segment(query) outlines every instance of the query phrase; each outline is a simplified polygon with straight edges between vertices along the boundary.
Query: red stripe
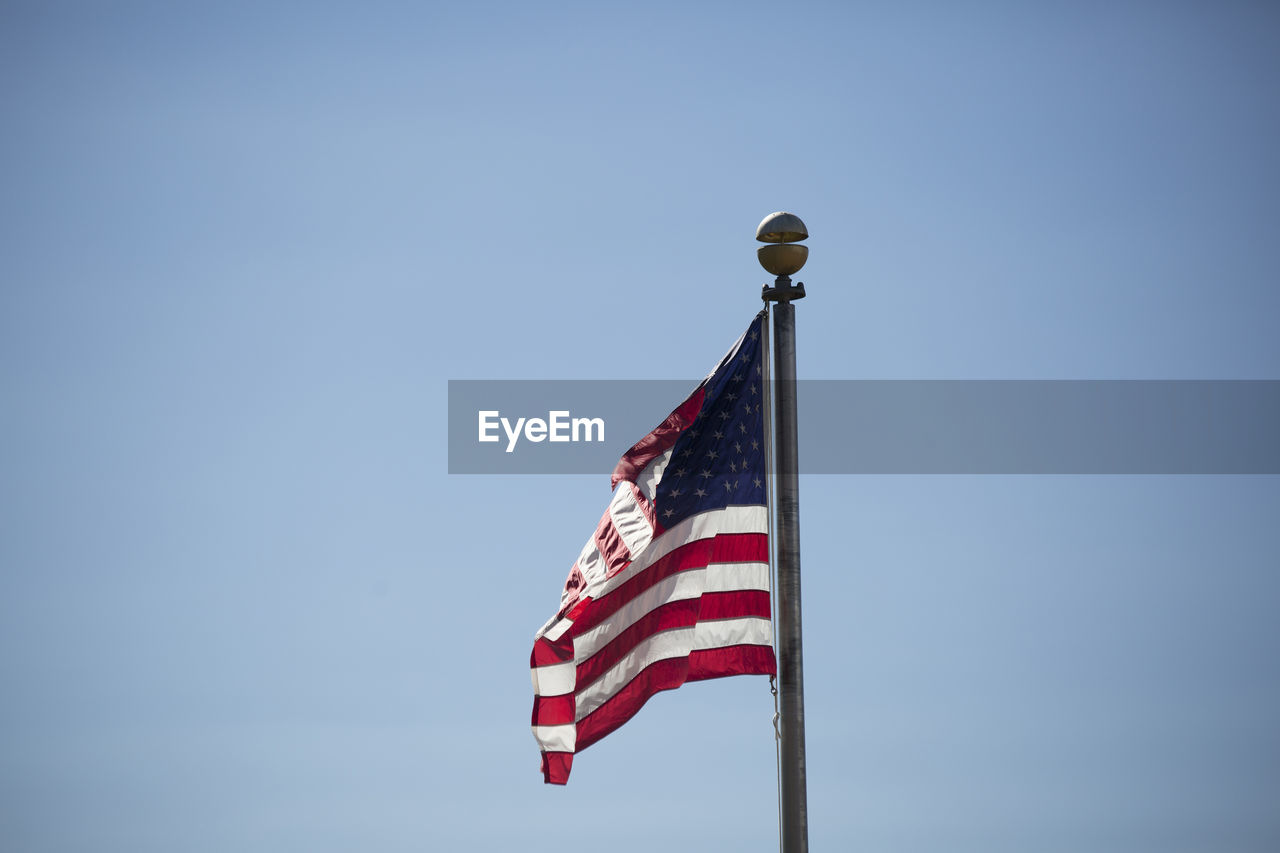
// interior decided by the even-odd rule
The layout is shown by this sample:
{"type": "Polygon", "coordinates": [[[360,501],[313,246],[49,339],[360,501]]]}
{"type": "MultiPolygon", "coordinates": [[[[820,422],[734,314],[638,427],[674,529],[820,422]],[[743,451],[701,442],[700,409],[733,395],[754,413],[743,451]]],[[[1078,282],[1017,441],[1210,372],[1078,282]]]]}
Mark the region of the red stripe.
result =
{"type": "Polygon", "coordinates": [[[594,599],[588,596],[581,599],[576,603],[572,607],[564,617],[572,621],[576,621],[590,606],[594,599]]]}
{"type": "Polygon", "coordinates": [[[606,577],[610,577],[626,566],[631,559],[631,555],[614,524],[611,514],[606,510],[599,523],[594,538],[595,543],[603,558],[606,569],[606,577]]]}
{"type": "Polygon", "coordinates": [[[729,647],[693,651],[689,657],[689,672],[687,680],[694,681],[743,674],[754,674],[777,675],[776,662],[772,647],[757,645],[741,645],[729,647]]]}
{"type": "Polygon", "coordinates": [[[532,725],[539,726],[548,726],[573,724],[576,710],[575,698],[573,693],[559,696],[535,696],[532,718],[532,725]]]}
{"type": "Polygon", "coordinates": [[[638,442],[622,456],[611,478],[611,487],[616,488],[617,484],[625,480],[634,482],[646,465],[675,444],[681,432],[693,423],[701,409],[705,395],[704,387],[700,385],[690,396],[657,427],[638,442]]]}
{"type": "Polygon", "coordinates": [[[768,591],[758,590],[737,590],[733,591],[713,592],[704,593],[701,597],[699,621],[748,617],[770,618],[770,597],[768,591]]]}
{"type": "Polygon", "coordinates": [[[545,783],[566,785],[571,768],[573,757],[573,753],[557,752],[543,752],[542,757],[542,768],[545,783]]]}
{"type": "Polygon", "coordinates": [[[572,638],[567,630],[557,641],[553,642],[544,636],[536,639],[531,655],[531,668],[568,662],[572,660],[574,652],[572,638]]]}
{"type": "Polygon", "coordinates": [[[575,562],[566,580],[562,596],[563,605],[558,616],[561,616],[578,601],[586,586],[586,579],[577,562],[575,562]]]}
{"type": "Polygon", "coordinates": [[[712,558],[710,562],[723,563],[746,562],[763,562],[768,560],[768,550],[767,533],[721,533],[714,538],[712,558]]]}

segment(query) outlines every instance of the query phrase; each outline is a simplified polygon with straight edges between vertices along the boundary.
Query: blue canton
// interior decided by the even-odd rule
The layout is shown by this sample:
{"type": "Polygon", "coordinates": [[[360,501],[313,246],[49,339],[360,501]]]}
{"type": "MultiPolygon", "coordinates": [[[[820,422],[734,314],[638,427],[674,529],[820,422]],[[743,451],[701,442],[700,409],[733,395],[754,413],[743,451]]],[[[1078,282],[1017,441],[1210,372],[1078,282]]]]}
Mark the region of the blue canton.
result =
{"type": "Polygon", "coordinates": [[[654,503],[658,521],[667,529],[695,514],[734,505],[765,505],[766,474],[763,421],[764,399],[763,350],[763,311],[754,321],[736,348],[730,352],[703,385],[705,397],[695,422],[680,434],[657,488],[654,503]]]}

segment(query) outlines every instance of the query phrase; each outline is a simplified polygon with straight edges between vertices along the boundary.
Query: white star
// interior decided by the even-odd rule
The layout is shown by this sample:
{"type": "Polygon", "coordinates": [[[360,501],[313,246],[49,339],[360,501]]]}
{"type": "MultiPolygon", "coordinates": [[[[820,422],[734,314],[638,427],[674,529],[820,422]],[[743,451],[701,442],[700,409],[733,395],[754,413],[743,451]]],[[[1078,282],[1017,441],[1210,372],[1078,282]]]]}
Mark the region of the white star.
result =
{"type": "Polygon", "coordinates": [[[750,392],[753,396],[754,395],[758,393],[756,386],[753,382],[750,386],[750,392]]]}
{"type": "Polygon", "coordinates": [[[702,498],[707,496],[707,492],[701,488],[695,490],[695,496],[702,498]]]}
{"type": "Polygon", "coordinates": [[[757,450],[759,449],[759,445],[757,440],[753,439],[751,443],[752,447],[753,450],[757,450]]]}
{"type": "Polygon", "coordinates": [[[762,486],[762,482],[760,478],[756,477],[753,481],[754,485],[758,488],[762,486]]]}
{"type": "Polygon", "coordinates": [[[736,473],[738,469],[737,464],[731,461],[730,466],[731,472],[732,472],[736,473]]]}
{"type": "Polygon", "coordinates": [[[677,478],[683,478],[687,472],[687,469],[683,468],[678,468],[674,473],[677,478]]]}
{"type": "Polygon", "coordinates": [[[747,431],[747,427],[743,424],[739,424],[739,426],[740,432],[745,434],[747,431]]]}
{"type": "Polygon", "coordinates": [[[726,489],[726,491],[732,491],[732,485],[729,481],[725,481],[723,485],[726,489]]]}
{"type": "Polygon", "coordinates": [[[700,474],[701,477],[706,478],[710,478],[714,475],[708,470],[703,470],[700,474]]]}
{"type": "Polygon", "coordinates": [[[708,458],[712,460],[716,459],[719,455],[716,451],[712,450],[708,452],[708,458]]]}
{"type": "Polygon", "coordinates": [[[735,452],[742,453],[742,448],[740,442],[735,442],[734,445],[735,452]]]}
{"type": "Polygon", "coordinates": [[[670,491],[669,494],[671,498],[677,498],[681,496],[682,490],[677,488],[670,491]]]}
{"type": "Polygon", "coordinates": [[[730,413],[726,411],[723,411],[719,413],[720,420],[726,420],[732,417],[730,413]]]}
{"type": "Polygon", "coordinates": [[[758,339],[758,334],[753,328],[749,334],[750,340],[754,341],[758,339]]]}
{"type": "Polygon", "coordinates": [[[666,509],[663,514],[665,518],[670,518],[675,512],[671,509],[666,509]]]}
{"type": "Polygon", "coordinates": [[[693,452],[692,448],[686,448],[681,455],[686,458],[692,456],[693,452]]]}
{"type": "Polygon", "coordinates": [[[726,394],[727,399],[731,400],[736,400],[737,396],[736,394],[730,392],[726,394]]]}
{"type": "Polygon", "coordinates": [[[721,440],[724,436],[722,432],[716,431],[712,436],[717,440],[721,440]]]}

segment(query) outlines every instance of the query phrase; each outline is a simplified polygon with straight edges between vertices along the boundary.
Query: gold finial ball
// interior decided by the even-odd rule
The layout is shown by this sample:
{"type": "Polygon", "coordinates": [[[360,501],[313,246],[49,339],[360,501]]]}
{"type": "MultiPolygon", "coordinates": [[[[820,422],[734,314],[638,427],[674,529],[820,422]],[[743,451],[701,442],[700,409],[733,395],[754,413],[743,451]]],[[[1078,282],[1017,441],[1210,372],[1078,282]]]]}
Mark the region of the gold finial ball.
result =
{"type": "Polygon", "coordinates": [[[761,242],[770,243],[794,243],[807,239],[809,235],[803,221],[797,216],[788,212],[780,211],[771,214],[763,219],[757,229],[756,239],[761,242]]]}
{"type": "Polygon", "coordinates": [[[799,271],[807,261],[808,247],[803,245],[780,243],[760,247],[757,251],[758,259],[761,265],[766,271],[775,276],[789,276],[799,271]]]}
{"type": "Polygon", "coordinates": [[[759,262],[765,270],[776,276],[789,276],[799,271],[807,261],[808,247],[796,244],[809,236],[805,225],[799,217],[789,212],[781,211],[768,215],[758,226],[756,239],[769,245],[760,247],[757,252],[759,262]]]}

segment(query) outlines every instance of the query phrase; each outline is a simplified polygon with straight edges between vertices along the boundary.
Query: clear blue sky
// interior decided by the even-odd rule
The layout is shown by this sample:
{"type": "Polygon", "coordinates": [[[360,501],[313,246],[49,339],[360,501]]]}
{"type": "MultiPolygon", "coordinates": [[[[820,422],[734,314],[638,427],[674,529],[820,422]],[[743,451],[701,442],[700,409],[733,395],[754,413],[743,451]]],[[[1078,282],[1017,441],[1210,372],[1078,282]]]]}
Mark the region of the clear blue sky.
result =
{"type": "MultiPolygon", "coordinates": [[[[561,851],[585,838],[613,850],[776,849],[772,702],[761,679],[730,679],[660,695],[630,724],[581,756],[567,790],[543,786],[528,729],[530,637],[555,608],[564,576],[609,496],[608,477],[449,477],[444,430],[448,378],[696,378],[710,368],[759,307],[754,226],[784,207],[804,217],[813,236],[798,317],[803,378],[1276,378],[1280,372],[1280,12],[1268,3],[1027,3],[225,4],[8,2],[0,20],[0,847],[25,851],[561,851]]],[[[811,838],[815,851],[1275,851],[1280,842],[1280,481],[1275,477],[809,477],[801,482],[811,838]]]]}

